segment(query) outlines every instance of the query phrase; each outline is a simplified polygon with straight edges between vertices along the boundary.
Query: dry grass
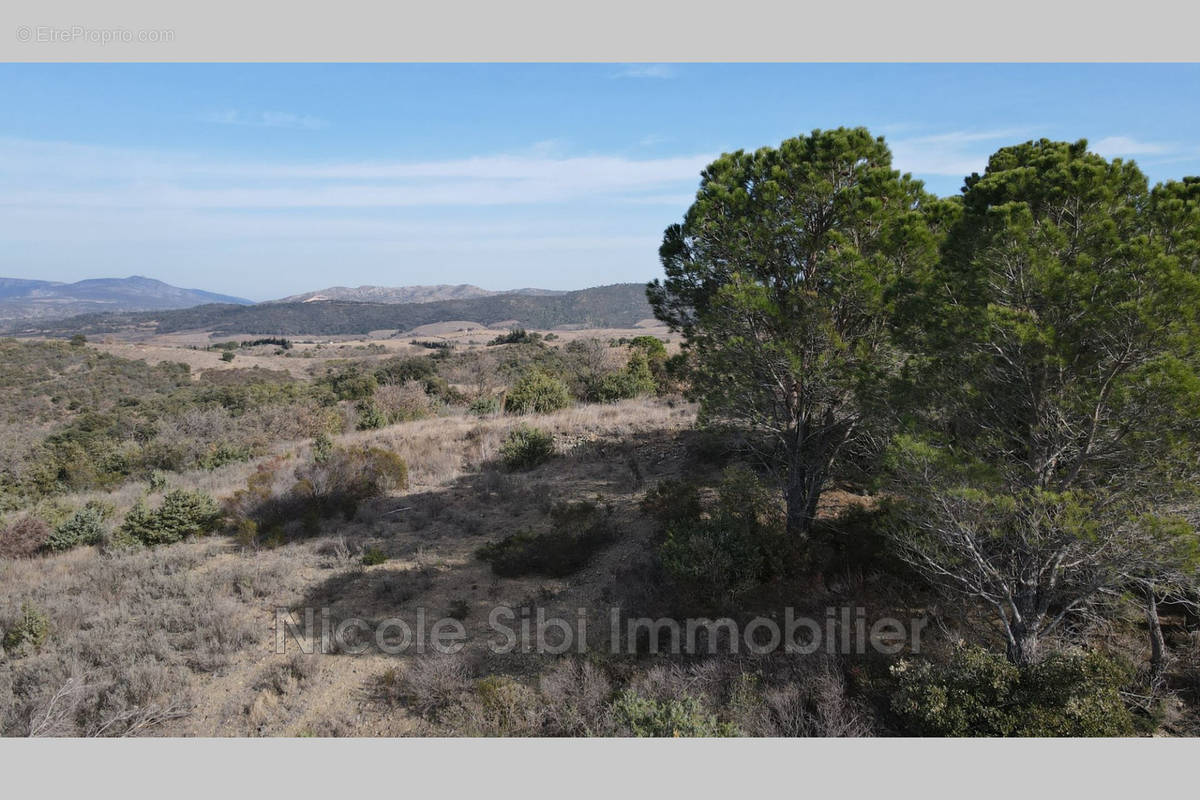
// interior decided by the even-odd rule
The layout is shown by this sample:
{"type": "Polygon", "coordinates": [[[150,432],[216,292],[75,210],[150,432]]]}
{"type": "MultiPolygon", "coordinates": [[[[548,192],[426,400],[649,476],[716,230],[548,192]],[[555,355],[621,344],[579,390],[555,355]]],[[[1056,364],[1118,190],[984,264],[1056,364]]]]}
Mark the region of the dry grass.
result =
{"type": "MultiPolygon", "coordinates": [[[[695,477],[696,456],[683,441],[697,414],[692,404],[646,399],[603,405],[577,405],[552,414],[523,416],[449,414],[334,437],[335,444],[380,446],[398,454],[409,466],[409,488],[361,504],[351,519],[327,519],[300,538],[253,546],[222,536],[144,550],[109,551],[88,547],[49,557],[28,552],[29,531],[0,534],[0,546],[21,544],[20,559],[0,559],[0,633],[9,631],[31,608],[48,622],[46,639],[0,654],[0,733],[11,735],[613,735],[625,733],[613,710],[622,691],[661,705],[696,703],[702,714],[756,736],[861,736],[875,729],[870,714],[850,697],[842,662],[777,659],[609,659],[600,652],[583,659],[488,653],[488,611],[497,605],[542,607],[547,615],[573,618],[578,608],[588,609],[589,648],[602,652],[609,605],[655,616],[654,525],[637,507],[647,489],[665,478],[695,477]],[[417,610],[461,620],[468,633],[468,649],[454,657],[337,652],[308,655],[275,652],[275,609],[327,608],[334,622],[353,616],[375,621],[397,617],[415,625],[417,610]],[[581,570],[565,578],[500,577],[475,556],[481,546],[523,530],[544,533],[559,525],[552,512],[557,503],[585,501],[610,511],[615,535],[581,570]],[[553,434],[556,457],[527,472],[509,472],[498,461],[506,434],[523,423],[553,434]],[[366,566],[362,555],[379,552],[383,563],[366,566]]],[[[275,441],[262,459],[170,475],[167,489],[187,488],[226,499],[263,465],[275,466],[275,492],[286,492],[312,454],[310,440],[275,441]]],[[[848,568],[805,587],[787,585],[787,604],[820,606],[848,600],[887,611],[913,599],[891,597],[860,570],[848,568]]],[[[327,358],[363,357],[363,340],[333,346],[297,345],[314,357],[260,357],[266,366],[307,375],[327,358]]],[[[55,505],[68,510],[98,499],[115,506],[117,520],[148,492],[146,484],[132,483],[107,493],[91,492],[57,498],[55,505]]],[[[1177,664],[1180,697],[1200,697],[1200,649],[1193,644],[1189,659],[1177,664]]],[[[823,500],[822,513],[830,515],[863,499],[831,490],[823,500]]],[[[385,356],[419,350],[400,338],[385,341],[385,356]]],[[[162,347],[177,352],[186,335],[174,343],[114,344],[114,348],[162,347]]],[[[483,332],[446,333],[464,346],[483,332]]],[[[562,341],[606,332],[560,333],[562,341]]],[[[239,354],[235,366],[246,366],[259,356],[239,354]]],[[[413,399],[396,390],[397,409],[413,399]]]]}
{"type": "Polygon", "coordinates": [[[683,429],[690,426],[695,417],[695,407],[689,404],[672,405],[658,400],[641,399],[606,405],[578,405],[550,414],[496,416],[482,419],[461,415],[440,417],[404,423],[377,430],[350,433],[336,439],[344,444],[370,444],[394,450],[410,465],[410,483],[416,487],[442,486],[467,472],[474,472],[497,460],[501,443],[510,431],[522,424],[535,426],[554,434],[559,453],[568,453],[583,444],[609,439],[619,440],[634,434],[683,429]]]}
{"type": "MultiPolygon", "coordinates": [[[[489,637],[484,609],[495,603],[516,604],[546,588],[543,580],[496,581],[472,553],[483,541],[531,524],[545,525],[551,501],[599,493],[636,500],[621,465],[610,464],[593,450],[637,434],[667,438],[692,424],[694,409],[652,401],[631,401],[611,406],[570,408],[555,414],[517,418],[437,417],[335,438],[342,445],[365,443],[396,450],[411,466],[410,490],[367,504],[352,521],[327,521],[318,537],[271,549],[245,549],[222,537],[142,550],[103,552],[90,546],[59,555],[0,561],[0,629],[8,630],[28,603],[49,620],[49,636],[39,649],[9,655],[0,662],[0,729],[10,735],[116,735],[403,734],[429,729],[417,709],[381,702],[372,684],[397,659],[380,654],[283,657],[273,654],[274,608],[318,605],[371,618],[410,613],[415,605],[462,616],[481,645],[489,637]],[[510,429],[524,422],[553,432],[561,458],[535,471],[512,476],[492,466],[499,444],[510,429]],[[389,560],[379,567],[363,568],[360,555],[369,547],[381,549],[389,560]]],[[[551,729],[564,732],[586,728],[596,702],[587,691],[563,708],[558,722],[515,721],[528,698],[525,690],[502,686],[486,706],[461,705],[459,724],[478,731],[551,729]]],[[[240,487],[265,459],[169,476],[169,488],[201,489],[221,499],[240,487]]],[[[615,567],[600,563],[579,577],[577,589],[555,600],[563,607],[593,601],[615,567]]],[[[147,493],[145,485],[131,484],[110,493],[83,493],[61,499],[67,507],[100,498],[116,506],[118,517],[147,493]]],[[[282,476],[309,456],[307,442],[280,443],[271,458],[282,459],[282,476]]],[[[423,690],[420,666],[405,674],[415,696],[437,697],[432,674],[423,690]]],[[[545,691],[571,694],[550,676],[545,691]]]]}

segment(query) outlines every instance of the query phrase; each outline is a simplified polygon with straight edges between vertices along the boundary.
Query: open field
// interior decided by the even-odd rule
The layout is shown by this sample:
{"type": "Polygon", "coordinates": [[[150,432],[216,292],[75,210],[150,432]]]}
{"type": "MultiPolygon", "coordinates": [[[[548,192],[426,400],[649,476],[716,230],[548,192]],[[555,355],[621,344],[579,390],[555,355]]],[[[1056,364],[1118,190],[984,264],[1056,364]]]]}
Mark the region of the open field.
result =
{"type": "MultiPolygon", "coordinates": [[[[260,338],[255,333],[215,335],[204,330],[160,334],[150,333],[140,335],[131,333],[106,334],[95,337],[89,345],[102,352],[155,364],[163,361],[186,363],[196,375],[207,370],[224,370],[249,366],[286,370],[299,380],[312,374],[314,363],[333,359],[425,355],[429,350],[417,343],[434,341],[445,342],[464,350],[482,347],[510,327],[505,325],[485,326],[468,321],[451,321],[421,326],[408,331],[386,330],[373,332],[368,336],[294,337],[293,348],[284,359],[277,358],[269,346],[239,352],[237,363],[221,361],[221,351],[206,349],[225,342],[240,342],[260,338]]],[[[636,328],[627,328],[531,331],[543,336],[551,333],[562,345],[577,340],[591,339],[610,340],[650,335],[664,340],[670,352],[677,352],[680,338],[660,323],[648,321],[636,328]]],[[[33,341],[47,341],[34,337],[33,341]]]]}
{"type": "MultiPolygon", "coordinates": [[[[634,400],[614,407],[573,409],[529,420],[554,432],[563,455],[552,464],[518,477],[495,471],[496,449],[513,419],[438,418],[340,438],[340,444],[369,443],[393,448],[414,465],[409,490],[378,498],[349,521],[332,522],[313,537],[268,549],[242,547],[222,537],[113,556],[88,548],[57,556],[3,563],[3,607],[7,618],[23,603],[34,602],[54,619],[55,645],[34,657],[49,689],[55,681],[111,682],[130,664],[146,664],[152,695],[138,696],[143,705],[187,709],[186,715],[161,722],[152,732],[191,735],[401,735],[419,730],[422,721],[378,697],[380,677],[390,669],[402,669],[415,657],[320,655],[302,658],[294,676],[291,658],[274,654],[274,608],[325,605],[361,616],[403,616],[418,605],[439,616],[460,601],[471,606],[466,619],[476,639],[470,657],[477,656],[487,635],[486,608],[492,605],[516,605],[544,590],[556,593],[556,607],[594,606],[647,532],[631,505],[636,495],[626,464],[597,454],[611,446],[665,473],[678,467],[673,440],[693,421],[693,408],[634,400]],[[544,509],[555,500],[601,495],[620,508],[623,541],[568,585],[561,581],[495,579],[472,554],[479,545],[545,519],[544,509]],[[370,547],[383,549],[387,562],[364,568],[360,555],[370,547]],[[109,650],[91,654],[86,643],[102,630],[109,650]],[[646,438],[643,445],[622,444],[628,436],[646,438]]],[[[254,462],[206,475],[183,474],[173,481],[222,496],[244,482],[254,462]]],[[[303,446],[281,449],[288,460],[304,458],[303,446]]],[[[131,505],[134,498],[118,494],[116,503],[131,505]]]]}
{"type": "MultiPolygon", "coordinates": [[[[232,509],[256,475],[269,474],[277,497],[318,457],[312,435],[274,435],[227,461],[158,472],[149,483],[135,470],[94,486],[63,486],[6,514],[8,528],[31,514],[62,521],[71,510],[104,505],[110,533],[97,545],[0,560],[0,630],[14,630],[31,607],[47,627],[42,642],[10,646],[0,665],[0,724],[7,735],[370,736],[439,735],[600,735],[679,730],[686,735],[867,735],[903,732],[889,708],[891,659],[872,654],[802,658],[774,653],[660,654],[644,633],[629,652],[611,653],[610,617],[702,617],[720,611],[743,623],[754,614],[778,619],[785,607],[819,620],[829,608],[852,605],[871,615],[918,620],[924,654],[948,653],[961,633],[994,638],[983,618],[930,596],[866,549],[858,553],[837,521],[878,502],[851,480],[823,495],[819,517],[829,522],[821,571],[779,577],[738,601],[737,608],[679,593],[660,564],[663,533],[646,503],[657,488],[675,481],[715,487],[728,467],[749,455],[696,429],[696,406],[671,392],[603,403],[578,401],[561,410],[520,414],[471,413],[462,406],[468,393],[492,393],[509,381],[504,364],[546,363],[583,347],[608,375],[620,370],[627,349],[608,344],[646,334],[642,329],[562,332],[550,344],[486,346],[497,331],[422,332],[418,335],[241,348],[226,362],[206,335],[174,335],[133,342],[110,338],[81,348],[32,342],[14,347],[53,348],[65,359],[57,385],[69,395],[81,364],[129,372],[137,364],[188,364],[190,375],[149,418],[190,431],[189,448],[201,447],[200,419],[228,398],[186,394],[223,373],[251,388],[284,373],[307,391],[322,390],[330,370],[380,370],[416,357],[436,364],[451,399],[421,409],[418,418],[357,430],[355,400],[337,401],[328,443],[337,452],[388,451],[407,464],[407,483],[363,500],[350,514],[291,523],[246,538],[232,522],[205,535],[153,547],[120,546],[111,531],[142,504],[156,508],[176,489],[203,493],[232,509]],[[420,618],[458,620],[466,633],[461,653],[338,649],[301,655],[294,637],[277,653],[277,609],[302,624],[306,609],[373,624],[399,619],[418,631],[420,618]],[[603,544],[562,574],[502,574],[480,554],[509,538],[603,529],[603,544]],[[536,652],[495,653],[497,607],[583,622],[585,649],[558,657],[536,652]],[[505,438],[527,425],[553,436],[549,459],[526,470],[505,462],[505,438]],[[415,343],[438,336],[456,341],[452,357],[415,343]],[[470,370],[483,358],[490,372],[478,388],[470,370]],[[115,360],[86,361],[89,351],[115,360]]],[[[1192,730],[1200,645],[1184,618],[1165,611],[1177,693],[1158,724],[1168,733],[1192,730]]],[[[1135,663],[1146,658],[1136,616],[1106,632],[1107,648],[1135,663]]],[[[37,404],[51,434],[80,413],[37,404]]],[[[271,402],[293,415],[308,395],[291,393],[271,402]]],[[[245,424],[249,410],[214,418],[221,431],[245,424]]]]}

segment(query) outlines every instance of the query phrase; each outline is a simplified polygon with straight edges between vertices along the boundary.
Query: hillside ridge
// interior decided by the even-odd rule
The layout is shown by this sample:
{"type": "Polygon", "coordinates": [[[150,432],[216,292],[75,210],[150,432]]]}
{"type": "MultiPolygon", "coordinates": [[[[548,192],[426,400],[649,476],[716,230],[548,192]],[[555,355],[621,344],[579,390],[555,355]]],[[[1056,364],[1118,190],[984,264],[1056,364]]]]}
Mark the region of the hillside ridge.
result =
{"type": "Polygon", "coordinates": [[[191,330],[205,330],[220,334],[305,335],[362,335],[379,330],[408,330],[429,324],[453,320],[469,320],[485,326],[513,324],[535,329],[572,328],[628,328],[654,316],[645,295],[645,283],[625,283],[548,295],[505,293],[472,298],[409,303],[374,303],[331,300],[316,302],[265,303],[253,305],[211,304],[184,309],[149,312],[93,313],[49,322],[20,323],[7,326],[9,334],[54,336],[109,333],[132,329],[160,334],[191,330]]]}
{"type": "Polygon", "coordinates": [[[34,279],[0,277],[0,321],[43,320],[63,319],[87,313],[154,311],[187,308],[205,304],[220,303],[235,305],[250,305],[251,301],[238,297],[197,289],[177,287],[159,280],[138,275],[123,278],[92,278],[71,283],[34,279]]]}

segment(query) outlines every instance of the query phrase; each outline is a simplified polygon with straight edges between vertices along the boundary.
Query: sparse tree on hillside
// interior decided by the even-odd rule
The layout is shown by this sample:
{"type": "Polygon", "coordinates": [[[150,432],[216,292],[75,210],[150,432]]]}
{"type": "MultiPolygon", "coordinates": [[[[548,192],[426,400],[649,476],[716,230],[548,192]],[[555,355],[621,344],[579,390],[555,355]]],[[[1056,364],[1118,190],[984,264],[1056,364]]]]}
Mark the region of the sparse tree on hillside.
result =
{"type": "Polygon", "coordinates": [[[962,218],[947,238],[944,256],[906,306],[910,349],[926,355],[921,393],[930,403],[916,434],[899,438],[894,452],[895,488],[908,499],[896,528],[900,554],[934,584],[988,605],[1003,628],[1011,661],[1024,666],[1038,660],[1040,638],[1118,591],[1141,586],[1153,601],[1155,587],[1196,575],[1197,533],[1185,519],[1164,513],[1194,489],[1200,445],[1200,278],[1196,256],[1200,239],[1196,183],[1170,184],[1149,192],[1144,176],[1132,162],[1108,161],[1087,151],[1086,144],[1041,141],[1002,149],[991,158],[986,172],[965,181],[962,218]]]}
{"type": "Polygon", "coordinates": [[[683,333],[695,367],[691,378],[704,420],[736,424],[769,435],[784,457],[788,532],[797,537],[807,536],[833,464],[847,444],[866,437],[870,409],[882,402],[884,384],[899,362],[889,343],[889,288],[909,272],[927,267],[938,251],[925,209],[933,201],[918,182],[893,170],[887,144],[860,128],[820,131],[751,153],[740,151],[722,156],[706,168],[695,200],[682,223],[667,228],[660,253],[667,279],[649,284],[648,296],[657,317],[683,333]]]}

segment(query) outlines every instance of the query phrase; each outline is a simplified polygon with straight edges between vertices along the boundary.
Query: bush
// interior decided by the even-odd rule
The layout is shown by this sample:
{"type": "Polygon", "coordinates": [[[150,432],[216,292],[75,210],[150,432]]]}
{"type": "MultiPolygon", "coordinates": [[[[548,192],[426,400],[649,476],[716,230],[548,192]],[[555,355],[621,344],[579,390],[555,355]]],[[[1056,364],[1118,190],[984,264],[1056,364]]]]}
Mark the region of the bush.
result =
{"type": "Polygon", "coordinates": [[[19,650],[24,646],[35,649],[43,644],[49,633],[49,619],[36,606],[26,603],[21,606],[21,616],[15,623],[6,630],[3,639],[3,646],[5,651],[12,652],[19,650]]]}
{"type": "MultiPolygon", "coordinates": [[[[419,384],[427,395],[439,397],[448,402],[456,402],[459,398],[458,393],[437,371],[437,364],[432,358],[420,356],[391,358],[378,366],[372,374],[380,386],[400,386],[412,382],[419,384]]],[[[447,351],[440,351],[436,355],[447,351]]]]}
{"type": "Polygon", "coordinates": [[[221,510],[211,496],[198,491],[174,490],[165,495],[161,504],[157,509],[149,510],[142,501],[129,511],[119,530],[122,539],[135,541],[148,546],[177,542],[190,535],[200,535],[217,530],[221,510]]]}
{"type": "Polygon", "coordinates": [[[48,548],[55,551],[64,551],[79,546],[98,544],[103,540],[106,531],[105,522],[111,513],[111,508],[95,502],[90,502],[56,528],[46,544],[48,548]]]}
{"type": "Polygon", "coordinates": [[[702,511],[698,486],[692,482],[670,479],[663,481],[650,490],[640,502],[639,507],[642,512],[656,519],[659,524],[659,532],[665,536],[668,530],[680,524],[693,523],[701,517],[702,511]]]}
{"type": "Polygon", "coordinates": [[[500,448],[500,455],[506,466],[514,470],[529,470],[549,460],[554,455],[554,443],[552,435],[547,432],[523,424],[509,432],[500,448]]]}
{"type": "Polygon", "coordinates": [[[334,445],[332,440],[327,433],[322,433],[313,438],[312,447],[312,458],[315,464],[323,464],[329,459],[334,450],[334,445]]]}
{"type": "MultiPolygon", "coordinates": [[[[220,442],[211,446],[204,452],[198,455],[196,465],[201,468],[211,471],[227,464],[250,460],[253,456],[253,450],[246,446],[240,446],[226,442],[220,442]]],[[[158,486],[165,487],[165,480],[158,486]]],[[[152,487],[156,484],[152,481],[152,487]]]]}
{"type": "Polygon", "coordinates": [[[1057,736],[1085,737],[1129,735],[1133,730],[1132,717],[1120,698],[1119,688],[1129,679],[1129,672],[1099,653],[1054,653],[1042,661],[1021,670],[1003,657],[976,646],[959,646],[947,665],[901,661],[891,669],[899,687],[892,699],[892,708],[910,733],[922,736],[1013,736],[1034,737],[1057,736]]]}
{"type": "Polygon", "coordinates": [[[657,385],[645,353],[639,351],[632,354],[625,368],[603,378],[597,391],[597,399],[602,402],[610,402],[623,399],[629,399],[642,395],[655,394],[657,385]]]}
{"type": "Polygon", "coordinates": [[[355,407],[357,414],[357,421],[356,426],[357,430],[373,430],[385,427],[389,423],[384,413],[374,401],[365,399],[358,401],[355,407]]]}
{"type": "Polygon", "coordinates": [[[667,354],[665,345],[661,339],[651,335],[640,335],[632,338],[629,342],[631,350],[640,351],[646,355],[650,360],[662,359],[666,360],[667,354]]]}
{"type": "Polygon", "coordinates": [[[155,470],[150,475],[147,482],[150,492],[161,492],[165,491],[168,485],[168,479],[167,475],[160,471],[155,470]]]}
{"type": "Polygon", "coordinates": [[[535,368],[525,373],[509,391],[506,402],[506,410],[515,414],[536,413],[548,413],[563,409],[570,405],[571,399],[568,387],[562,380],[540,369],[535,368]]]}
{"type": "Polygon", "coordinates": [[[659,700],[645,698],[628,689],[620,693],[612,705],[615,723],[633,737],[729,737],[738,735],[736,730],[731,724],[719,722],[714,715],[706,713],[698,699],[688,696],[659,700]]]}
{"type": "Polygon", "coordinates": [[[25,516],[0,529],[0,558],[25,558],[33,556],[46,545],[51,535],[51,529],[43,520],[33,517],[25,516]]]}
{"type": "MultiPolygon", "coordinates": [[[[777,493],[762,485],[755,474],[747,468],[734,466],[725,470],[714,505],[708,515],[689,519],[678,513],[672,515],[660,553],[663,566],[685,595],[696,601],[719,606],[732,601],[761,584],[781,574],[794,558],[785,531],[783,512],[777,493]]],[[[689,513],[696,508],[689,497],[684,507],[689,513]]]]}
{"type": "Polygon", "coordinates": [[[487,416],[498,413],[500,406],[499,399],[496,395],[481,394],[472,401],[468,408],[469,412],[478,416],[487,416]]]}
{"type": "Polygon", "coordinates": [[[463,709],[463,715],[469,719],[468,731],[473,735],[534,736],[540,733],[545,711],[541,699],[534,690],[507,676],[489,675],[476,683],[474,700],[478,704],[477,711],[469,706],[463,709]]]}
{"type": "Polygon", "coordinates": [[[375,394],[375,403],[385,416],[389,424],[422,419],[433,415],[435,410],[434,402],[427,393],[425,385],[416,380],[409,380],[399,384],[383,384],[375,394]]]}
{"type": "Polygon", "coordinates": [[[733,720],[741,732],[750,736],[781,737],[867,737],[873,734],[872,720],[866,709],[850,698],[839,667],[832,661],[809,668],[799,667],[791,671],[787,681],[779,684],[763,685],[759,675],[742,673],[735,682],[731,691],[730,706],[733,720]]]}
{"type": "Polygon", "coordinates": [[[352,365],[330,371],[322,378],[321,382],[329,387],[336,399],[341,400],[356,401],[369,399],[378,387],[377,378],[372,374],[365,373],[357,366],[352,365]]]}
{"type": "Polygon", "coordinates": [[[373,566],[385,563],[388,560],[386,555],[379,547],[370,547],[363,553],[361,561],[364,566],[373,566]]]}
{"type": "Polygon", "coordinates": [[[496,346],[510,344],[538,343],[542,337],[536,333],[530,333],[522,328],[514,328],[505,333],[498,336],[488,342],[488,346],[496,346]]]}
{"type": "Polygon", "coordinates": [[[221,356],[221,360],[224,362],[231,362],[235,359],[235,354],[231,351],[226,350],[221,356]]]}
{"type": "Polygon", "coordinates": [[[611,711],[609,703],[612,693],[611,683],[603,671],[587,661],[563,658],[539,678],[539,689],[545,705],[545,734],[553,736],[601,736],[611,731],[611,711]]]}
{"type": "Polygon", "coordinates": [[[586,565],[592,557],[617,537],[608,512],[600,516],[592,504],[573,504],[568,507],[558,507],[554,512],[556,528],[548,532],[522,531],[480,548],[476,553],[477,557],[491,564],[493,573],[502,577],[515,577],[527,575],[540,575],[548,577],[563,577],[573,574],[586,565]]]}
{"type": "Polygon", "coordinates": [[[320,516],[331,516],[339,512],[347,518],[352,517],[361,502],[384,494],[394,489],[408,487],[408,465],[393,451],[375,447],[334,449],[324,464],[313,464],[296,470],[297,483],[292,490],[300,496],[308,498],[320,516]]]}
{"type": "Polygon", "coordinates": [[[450,655],[432,655],[410,660],[397,687],[398,693],[414,711],[423,716],[434,716],[452,705],[470,686],[468,673],[462,661],[450,655]]]}
{"type": "Polygon", "coordinates": [[[301,522],[309,533],[315,533],[320,519],[340,514],[349,519],[355,514],[361,502],[408,485],[407,463],[392,451],[374,447],[338,448],[327,439],[318,438],[313,444],[313,460],[294,471],[295,482],[285,491],[276,491],[278,464],[264,464],[248,478],[246,487],[235,492],[225,504],[235,529],[247,545],[259,533],[282,537],[284,525],[301,522]]]}

